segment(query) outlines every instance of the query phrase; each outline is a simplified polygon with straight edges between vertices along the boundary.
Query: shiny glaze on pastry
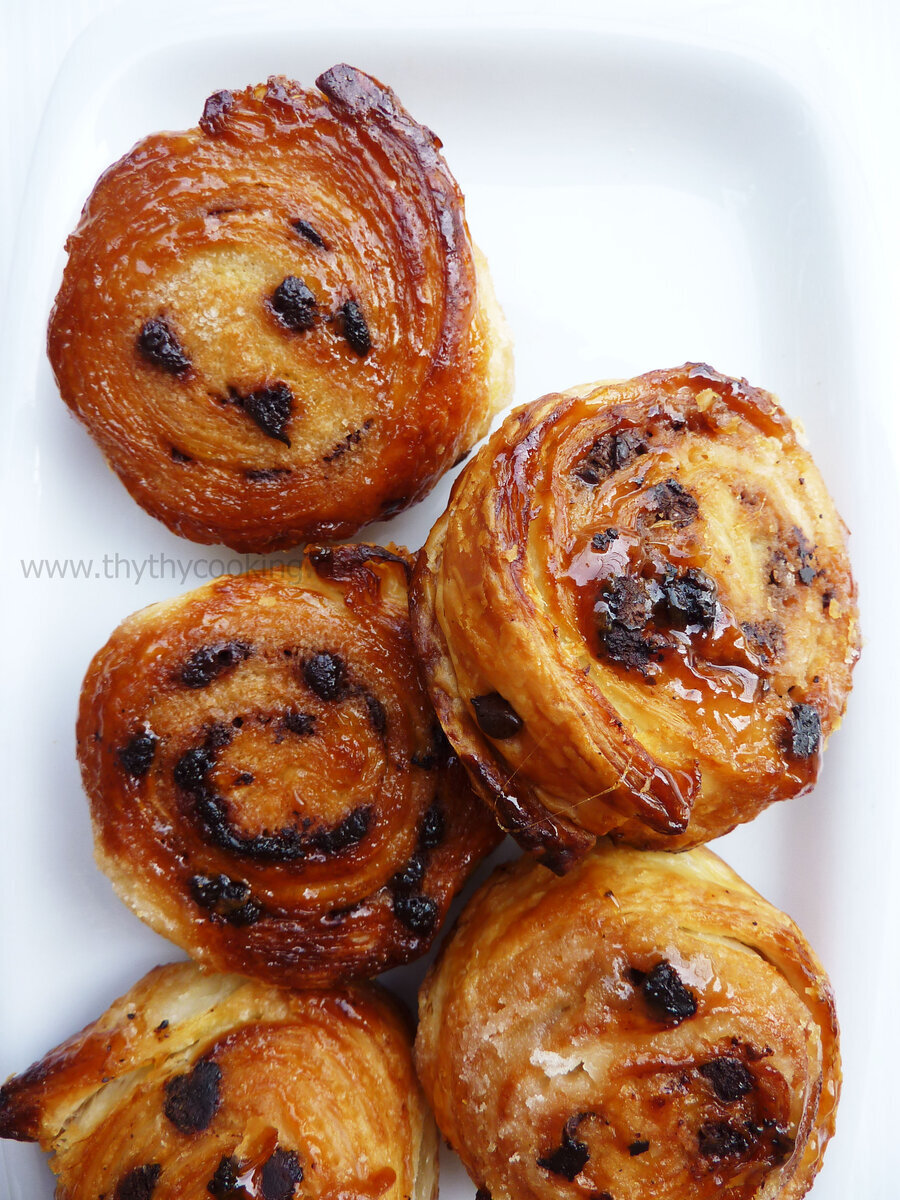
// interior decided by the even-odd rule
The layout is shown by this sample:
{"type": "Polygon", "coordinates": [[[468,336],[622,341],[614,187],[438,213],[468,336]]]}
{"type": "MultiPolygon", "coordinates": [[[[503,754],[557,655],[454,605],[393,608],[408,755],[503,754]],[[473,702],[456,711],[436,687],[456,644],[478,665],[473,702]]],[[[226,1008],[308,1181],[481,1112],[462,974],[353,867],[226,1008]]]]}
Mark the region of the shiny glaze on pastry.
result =
{"type": "Polygon", "coordinates": [[[708,840],[753,817],[771,802],[804,792],[815,782],[825,741],[841,720],[859,647],[856,594],[845,547],[845,531],[812,459],[799,443],[793,425],[770,394],[698,364],[617,383],[597,384],[550,396],[516,410],[463,472],[420,557],[412,590],[413,626],[433,701],[448,736],[504,827],[556,869],[563,869],[599,835],[611,832],[637,845],[679,849],[708,840]]]}
{"type": "Polygon", "coordinates": [[[412,119],[391,90],[353,67],[338,65],[325,72],[310,91],[282,77],[237,93],[222,91],[208,98],[198,129],[149,136],[101,176],[67,245],[69,258],[50,323],[49,355],[63,399],[91,433],[135,500],[175,532],[199,542],[221,542],[242,551],[264,551],[318,538],[340,538],[415,503],[480,436],[511,390],[511,350],[485,264],[470,243],[461,193],[439,153],[440,139],[412,119]]]}
{"type": "Polygon", "coordinates": [[[417,1068],[443,1134],[457,1151],[477,1185],[495,1200],[714,1200],[793,1200],[807,1194],[833,1130],[840,1085],[838,1034],[831,990],[823,969],[797,927],[704,847],[678,856],[600,843],[562,878],[528,857],[497,871],[471,901],[422,988],[416,1051],[417,1068]]]}
{"type": "Polygon", "coordinates": [[[0,1136],[38,1142],[53,1154],[58,1200],[183,1200],[210,1196],[222,1200],[327,1200],[433,1200],[437,1190],[437,1137],[413,1070],[409,1021],[385,991],[367,984],[330,991],[290,992],[232,975],[210,975],[187,963],[155,968],[94,1023],[0,1088],[0,1136]]]}
{"type": "Polygon", "coordinates": [[[403,554],[364,544],[308,549],[295,578],[276,571],[224,578],[174,600],[150,606],[125,620],[92,661],[83,685],[77,731],[78,754],[93,819],[96,859],[123,900],[147,923],[208,965],[294,986],[320,985],[374,974],[425,952],[468,873],[500,837],[490,813],[473,794],[438,725],[419,677],[409,630],[406,588],[408,561],[403,554]]]}

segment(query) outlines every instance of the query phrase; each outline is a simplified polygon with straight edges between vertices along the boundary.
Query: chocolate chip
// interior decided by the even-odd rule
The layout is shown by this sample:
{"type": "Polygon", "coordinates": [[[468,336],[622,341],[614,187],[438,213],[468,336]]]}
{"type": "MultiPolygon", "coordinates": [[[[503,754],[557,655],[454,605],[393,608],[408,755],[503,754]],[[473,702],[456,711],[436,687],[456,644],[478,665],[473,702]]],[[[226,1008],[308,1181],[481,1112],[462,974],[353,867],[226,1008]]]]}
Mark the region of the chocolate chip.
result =
{"type": "Polygon", "coordinates": [[[425,937],[433,933],[438,917],[438,907],[436,901],[426,896],[414,894],[410,895],[395,895],[393,899],[393,912],[400,922],[418,936],[425,937]]]}
{"type": "Polygon", "coordinates": [[[595,441],[573,473],[581,481],[591,486],[596,485],[617,471],[628,465],[636,458],[647,453],[648,449],[645,438],[634,428],[604,434],[595,441]]]}
{"type": "Polygon", "coordinates": [[[416,853],[408,861],[402,870],[394,874],[391,878],[388,885],[391,891],[396,895],[409,895],[419,890],[424,879],[426,868],[424,857],[420,853],[416,853]]]}
{"type": "Polygon", "coordinates": [[[144,324],[137,338],[137,347],[141,355],[149,362],[167,372],[176,375],[182,374],[190,368],[191,362],[184,352],[175,334],[163,318],[152,318],[144,324]]]}
{"type": "Polygon", "coordinates": [[[682,572],[669,568],[663,584],[665,614],[669,624],[674,628],[683,630],[695,627],[708,630],[714,625],[717,607],[717,586],[714,580],[700,569],[690,568],[682,572]]]}
{"type": "Polygon", "coordinates": [[[250,886],[246,882],[235,880],[224,874],[211,877],[196,875],[191,878],[188,885],[195,902],[236,926],[248,926],[256,923],[262,915],[262,908],[258,901],[251,896],[250,886]]]}
{"type": "Polygon", "coordinates": [[[230,823],[227,804],[221,797],[197,791],[196,812],[205,829],[207,838],[215,845],[233,854],[265,862],[292,862],[306,857],[308,846],[300,831],[290,826],[275,832],[267,832],[249,837],[238,832],[230,823]]]}
{"type": "Polygon", "coordinates": [[[590,1157],[587,1145],[575,1137],[580,1121],[590,1114],[578,1114],[566,1122],[562,1134],[560,1146],[536,1160],[538,1165],[551,1173],[565,1178],[570,1182],[574,1181],[586,1165],[590,1157]]]}
{"type": "Polygon", "coordinates": [[[602,553],[606,551],[611,543],[619,539],[619,532],[614,528],[607,528],[606,530],[594,534],[591,541],[591,545],[594,550],[602,553]]]}
{"type": "Polygon", "coordinates": [[[322,238],[314,228],[306,221],[302,219],[296,219],[291,222],[293,228],[303,237],[312,244],[322,249],[326,249],[326,244],[322,238]]]}
{"type": "Polygon", "coordinates": [[[156,1163],[137,1166],[133,1169],[119,1181],[115,1189],[114,1200],[150,1200],[154,1191],[161,1173],[161,1165],[156,1163]]]}
{"type": "Polygon", "coordinates": [[[754,1088],[754,1076],[740,1059],[724,1057],[711,1060],[699,1067],[700,1073],[710,1081],[718,1098],[726,1103],[735,1102],[754,1088]]]}
{"type": "Polygon", "coordinates": [[[644,673],[649,663],[657,657],[664,644],[660,637],[646,628],[662,595],[659,585],[641,576],[616,576],[607,588],[602,591],[594,607],[599,643],[606,656],[620,663],[627,669],[636,669],[644,673]]]}
{"type": "Polygon", "coordinates": [[[285,432],[292,415],[294,402],[292,391],[286,384],[279,382],[271,386],[262,388],[245,395],[233,394],[239,404],[265,435],[288,446],[292,443],[285,432]]]}
{"type": "Polygon", "coordinates": [[[750,1149],[751,1141],[742,1131],[725,1122],[710,1122],[701,1126],[698,1132],[698,1146],[700,1154],[715,1161],[743,1155],[750,1149]]]}
{"type": "Polygon", "coordinates": [[[792,706],[790,717],[791,733],[790,749],[794,756],[800,758],[809,758],[818,752],[821,739],[821,723],[819,715],[815,707],[808,704],[797,704],[792,706]]]}
{"type": "Polygon", "coordinates": [[[318,830],[310,837],[310,844],[321,853],[327,855],[338,854],[362,841],[370,828],[373,812],[371,806],[359,806],[335,826],[318,830]]]}
{"type": "Polygon", "coordinates": [[[315,716],[308,713],[296,711],[287,711],[283,717],[284,728],[299,736],[309,736],[315,732],[315,716]]]}
{"type": "Polygon", "coordinates": [[[239,1166],[238,1161],[235,1157],[223,1156],[220,1161],[212,1178],[207,1184],[206,1190],[218,1200],[238,1200],[231,1195],[238,1189],[238,1174],[239,1166]]]}
{"type": "Polygon", "coordinates": [[[650,488],[649,497],[654,514],[658,520],[669,521],[678,529],[683,528],[692,523],[697,515],[699,508],[696,498],[675,479],[671,478],[650,488]]]}
{"type": "Polygon", "coordinates": [[[641,577],[627,575],[615,577],[609,588],[602,593],[602,599],[608,608],[611,618],[629,630],[636,631],[642,630],[651,618],[659,594],[657,585],[641,577]]]}
{"type": "Polygon", "coordinates": [[[628,1147],[629,1155],[632,1157],[638,1156],[648,1151],[650,1147],[650,1140],[638,1139],[631,1143],[628,1147]]]}
{"type": "Polygon", "coordinates": [[[370,722],[376,734],[383,737],[387,728],[387,715],[383,705],[378,698],[369,693],[365,693],[365,701],[370,722]]]}
{"type": "Polygon", "coordinates": [[[287,275],[273,293],[270,302],[270,306],[282,325],[294,331],[304,331],[314,327],[317,315],[317,302],[315,296],[302,279],[293,275],[287,275]]]}
{"type": "Polygon", "coordinates": [[[235,779],[235,786],[248,786],[254,782],[254,777],[252,773],[246,772],[241,772],[235,779]]]}
{"type": "Polygon", "coordinates": [[[677,1023],[695,1015],[697,1008],[697,1001],[694,993],[685,986],[677,972],[668,961],[662,960],[654,966],[643,981],[642,986],[643,995],[654,1015],[661,1015],[663,1019],[672,1018],[677,1023]]]}
{"type": "Polygon", "coordinates": [[[476,1189],[475,1200],[492,1200],[492,1196],[489,1190],[484,1187],[476,1189]]]}
{"type": "Polygon", "coordinates": [[[340,309],[341,327],[345,339],[352,349],[361,356],[365,356],[371,349],[371,339],[367,323],[358,304],[352,300],[347,300],[340,309]]]}
{"type": "Polygon", "coordinates": [[[205,777],[215,764],[215,755],[212,749],[205,747],[194,747],[185,752],[178,760],[173,771],[174,780],[177,786],[187,792],[195,792],[201,789],[205,782],[205,777]]]}
{"type": "Polygon", "coordinates": [[[304,661],[302,665],[302,672],[305,683],[314,694],[324,701],[334,701],[344,693],[346,669],[342,659],[334,654],[322,652],[304,661]]]}
{"type": "Polygon", "coordinates": [[[135,735],[122,747],[117,750],[117,757],[122,767],[127,773],[136,778],[140,778],[147,774],[155,756],[158,739],[152,732],[148,731],[135,735]]]}
{"type": "Polygon", "coordinates": [[[443,810],[438,801],[434,801],[424,815],[419,833],[419,843],[423,848],[432,849],[437,848],[443,840],[445,833],[445,819],[443,810]]]}
{"type": "Polygon", "coordinates": [[[297,1154],[293,1151],[287,1151],[277,1147],[273,1153],[263,1166],[261,1174],[260,1185],[262,1200],[293,1200],[296,1189],[303,1178],[303,1170],[297,1154]]]}
{"type": "Polygon", "coordinates": [[[186,464],[192,462],[193,460],[190,456],[173,446],[170,450],[170,455],[173,461],[180,464],[186,464]]]}
{"type": "Polygon", "coordinates": [[[207,686],[217,678],[233,668],[252,654],[252,647],[242,642],[219,642],[199,648],[182,667],[179,675],[180,681],[184,686],[195,689],[207,686]]]}
{"type": "Polygon", "coordinates": [[[205,102],[203,112],[199,123],[202,130],[209,136],[215,136],[221,133],[224,127],[227,114],[234,102],[234,95],[229,90],[222,90],[209,96],[205,102]]]}
{"type": "Polygon", "coordinates": [[[514,736],[524,727],[524,722],[509,702],[496,692],[470,698],[474,709],[478,725],[487,736],[495,740],[504,740],[514,736]]]}
{"type": "Polygon", "coordinates": [[[165,1084],[164,1114],[181,1133],[189,1134],[203,1131],[208,1127],[219,1105],[220,1095],[221,1070],[216,1063],[208,1059],[201,1059],[189,1073],[174,1077],[165,1084]]]}

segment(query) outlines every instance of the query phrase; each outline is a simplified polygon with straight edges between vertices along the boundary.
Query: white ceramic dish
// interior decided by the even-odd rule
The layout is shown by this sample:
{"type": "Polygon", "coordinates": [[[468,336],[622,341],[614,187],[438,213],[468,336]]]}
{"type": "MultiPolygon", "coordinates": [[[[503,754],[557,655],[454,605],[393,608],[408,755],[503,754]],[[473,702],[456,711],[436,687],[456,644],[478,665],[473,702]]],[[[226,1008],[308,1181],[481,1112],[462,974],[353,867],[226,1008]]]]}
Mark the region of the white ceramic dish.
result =
{"type": "MultiPolygon", "coordinates": [[[[2,976],[0,991],[0,1078],[23,1067],[94,1016],[153,964],[179,955],[122,907],[93,863],[89,823],[74,756],[72,729],[77,693],[88,660],[124,614],[198,584],[236,556],[180,541],[136,507],[59,401],[43,351],[44,326],[63,263],[62,246],[98,173],[146,132],[195,124],[207,93],[284,73],[308,83],[334,61],[349,60],[392,84],[414,115],[440,132],[449,164],[464,189],[472,233],[486,253],[517,344],[517,402],[576,383],[700,359],[775,391],[805,424],[813,452],[849,525],[868,641],[845,724],[828,749],[821,782],[812,795],[773,809],[716,845],[730,863],[800,923],[831,971],[844,1032],[845,1088],[837,1135],[813,1192],[817,1200],[888,1197],[888,1066],[874,1034],[890,1028],[898,980],[887,906],[891,903],[890,845],[897,826],[888,758],[890,715],[879,698],[896,565],[880,568],[881,514],[897,512],[893,476],[871,469],[881,444],[879,399],[865,387],[858,319],[866,299],[856,266],[854,191],[825,120],[795,87],[747,55],[716,47],[571,26],[556,31],[302,28],[287,15],[175,20],[119,17],[97,24],[73,50],[59,78],[40,134],[19,232],[5,353],[7,396],[0,415],[0,518],[3,522],[4,680],[0,729],[6,795],[0,861],[2,976]],[[81,577],[34,577],[22,563],[81,562],[81,577]]],[[[36,1148],[0,1144],[0,1197],[39,1200],[52,1196],[52,1178],[36,1148]]],[[[449,476],[424,504],[368,535],[418,546],[448,496],[449,476]]],[[[443,1151],[444,1200],[464,1200],[473,1190],[451,1153],[443,1151]]],[[[395,974],[394,984],[412,999],[422,965],[395,974]]]]}

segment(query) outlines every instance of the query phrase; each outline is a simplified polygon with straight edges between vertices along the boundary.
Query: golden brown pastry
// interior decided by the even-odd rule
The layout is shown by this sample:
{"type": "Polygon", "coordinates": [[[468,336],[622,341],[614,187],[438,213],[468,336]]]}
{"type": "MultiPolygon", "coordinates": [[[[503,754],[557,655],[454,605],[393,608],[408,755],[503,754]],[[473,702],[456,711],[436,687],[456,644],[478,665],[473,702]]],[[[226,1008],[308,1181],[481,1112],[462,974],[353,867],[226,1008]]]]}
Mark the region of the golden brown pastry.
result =
{"type": "Polygon", "coordinates": [[[433,701],[447,735],[505,829],[559,871],[607,831],[636,845],[678,850],[717,837],[777,801],[813,787],[826,739],[841,721],[859,648],[856,593],[845,548],[845,531],[810,455],[799,444],[794,426],[770,394],[702,365],[691,364],[620,383],[596,384],[549,396],[516,410],[462,473],[420,556],[411,596],[414,633],[433,701]]]}
{"type": "Polygon", "coordinates": [[[484,260],[470,243],[461,194],[440,153],[440,139],[411,118],[389,87],[342,63],[321,74],[313,91],[279,77],[241,92],[222,91],[208,98],[198,129],[149,136],[101,176],[67,245],[69,257],[49,327],[49,355],[63,399],[91,433],[135,500],[175,532],[199,542],[222,542],[241,551],[265,551],[311,539],[344,537],[417,501],[482,434],[511,391],[511,349],[484,260]]]}
{"type": "Polygon", "coordinates": [[[231,975],[209,975],[186,963],[153,969],[98,1020],[0,1088],[0,1136],[37,1142],[52,1153],[59,1200],[178,1200],[211,1196],[220,1200],[410,1200],[433,1200],[437,1190],[437,1137],[412,1067],[409,1021],[386,993],[370,984],[331,991],[290,992],[231,975]]]}
{"type": "Polygon", "coordinates": [[[180,598],[151,606],[126,619],[93,659],[83,685],[77,731],[78,755],[91,808],[97,861],[123,899],[142,919],[207,965],[293,986],[320,985],[374,974],[425,952],[466,876],[500,836],[490,813],[476,798],[440,730],[418,676],[407,616],[407,558],[378,546],[309,548],[296,579],[275,571],[221,579],[180,598]]]}
{"type": "Polygon", "coordinates": [[[796,1200],[810,1189],[833,1129],[840,1084],[838,1033],[831,991],[823,969],[797,927],[705,848],[676,856],[598,844],[562,879],[528,857],[497,871],[472,900],[421,990],[416,1066],[442,1133],[457,1150],[473,1180],[495,1200],[588,1200],[796,1200]]]}

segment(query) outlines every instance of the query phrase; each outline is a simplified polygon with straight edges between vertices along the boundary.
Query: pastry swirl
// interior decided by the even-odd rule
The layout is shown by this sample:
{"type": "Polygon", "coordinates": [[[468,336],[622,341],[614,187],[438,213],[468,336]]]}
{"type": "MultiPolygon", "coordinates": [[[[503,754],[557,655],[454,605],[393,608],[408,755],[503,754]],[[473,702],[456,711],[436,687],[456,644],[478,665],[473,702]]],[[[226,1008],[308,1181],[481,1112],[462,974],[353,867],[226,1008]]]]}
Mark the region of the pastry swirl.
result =
{"type": "Polygon", "coordinates": [[[338,65],[323,73],[311,91],[280,77],[241,92],[222,91],[208,98],[198,129],[147,137],[100,178],[67,245],[68,261],[49,327],[49,355],[63,399],[89,430],[135,500],[175,532],[199,542],[222,542],[240,551],[266,551],[317,538],[342,538],[415,502],[480,437],[511,389],[511,350],[484,261],[470,243],[462,196],[439,151],[440,139],[412,119],[391,90],[351,66],[338,65]]]}
{"type": "Polygon", "coordinates": [[[450,740],[504,827],[556,869],[563,869],[598,836],[610,832],[637,845],[678,850],[719,836],[775,801],[806,791],[815,783],[823,746],[843,715],[859,644],[855,587],[846,553],[844,530],[817,469],[772,395],[702,365],[690,364],[621,383],[598,384],[546,397],[515,411],[457,479],[447,508],[420,555],[412,592],[413,627],[433,702],[450,740]]]}
{"type": "Polygon", "coordinates": [[[181,1200],[211,1196],[220,1200],[296,1200],[300,1197],[433,1200],[437,1189],[437,1137],[413,1070],[409,1021],[385,992],[371,985],[294,993],[235,976],[208,975],[189,963],[153,969],[98,1020],[0,1088],[0,1136],[37,1142],[52,1153],[59,1200],[181,1200]]]}
{"type": "Polygon", "coordinates": [[[92,815],[97,860],[120,896],[142,919],[207,965],[293,986],[321,985],[377,973],[424,953],[439,928],[452,898],[476,863],[499,839],[494,820],[472,791],[439,728],[418,675],[408,622],[406,583],[408,563],[404,555],[373,546],[309,547],[295,579],[270,571],[221,579],[177,599],[150,606],[125,620],[93,659],[83,684],[77,730],[78,754],[92,815]]]}
{"type": "Polygon", "coordinates": [[[556,876],[527,856],[497,871],[473,898],[422,988],[416,1064],[442,1133],[456,1149],[476,1184],[497,1200],[592,1196],[615,1200],[775,1200],[793,1200],[807,1194],[833,1130],[840,1083],[838,1033],[831,991],[823,969],[797,927],[704,847],[681,855],[616,848],[601,840],[565,877],[556,876]]]}

